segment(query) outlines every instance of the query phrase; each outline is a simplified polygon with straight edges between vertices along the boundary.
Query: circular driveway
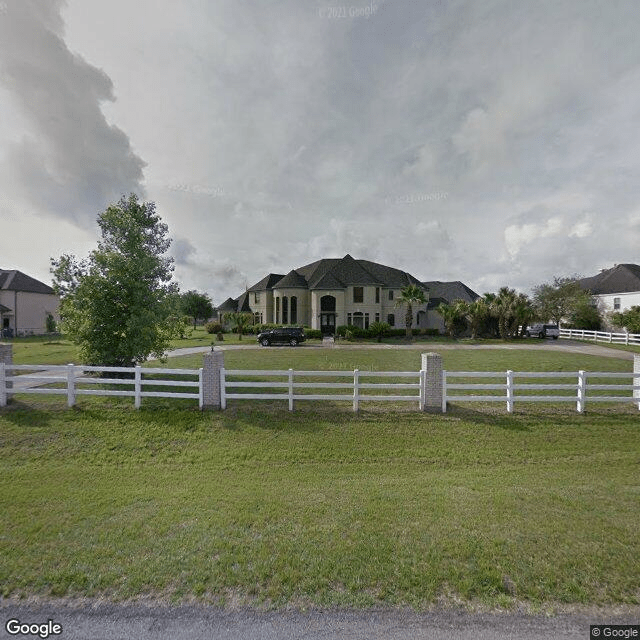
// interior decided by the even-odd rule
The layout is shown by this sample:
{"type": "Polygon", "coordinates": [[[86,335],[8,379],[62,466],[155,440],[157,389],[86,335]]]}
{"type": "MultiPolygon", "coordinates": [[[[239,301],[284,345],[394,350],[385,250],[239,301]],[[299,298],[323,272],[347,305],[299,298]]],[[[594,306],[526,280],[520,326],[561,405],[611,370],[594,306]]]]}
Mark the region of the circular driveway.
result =
{"type": "MultiPolygon", "coordinates": [[[[340,342],[327,344],[319,343],[311,344],[307,343],[297,347],[273,347],[276,348],[303,348],[353,350],[362,349],[405,349],[420,350],[426,352],[458,349],[471,350],[545,350],[584,354],[615,358],[625,360],[633,360],[636,353],[581,341],[558,339],[560,340],[542,340],[538,342],[521,341],[487,344],[473,344],[430,342],[420,342],[408,344],[357,344],[340,342]]],[[[166,354],[170,357],[196,354],[210,351],[211,347],[189,347],[172,350],[166,354]]],[[[215,345],[221,350],[251,349],[265,349],[256,343],[242,345],[215,345]]]]}

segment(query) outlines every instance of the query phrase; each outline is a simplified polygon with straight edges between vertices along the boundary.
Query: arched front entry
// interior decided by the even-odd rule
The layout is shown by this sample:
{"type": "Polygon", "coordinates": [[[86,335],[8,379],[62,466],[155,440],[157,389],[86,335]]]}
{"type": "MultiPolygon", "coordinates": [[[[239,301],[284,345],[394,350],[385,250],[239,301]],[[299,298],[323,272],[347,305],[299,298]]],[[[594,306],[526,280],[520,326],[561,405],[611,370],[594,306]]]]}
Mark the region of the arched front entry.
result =
{"type": "Polygon", "coordinates": [[[322,334],[334,334],[336,326],[336,298],[331,295],[326,295],[321,297],[320,302],[320,327],[322,334]]]}

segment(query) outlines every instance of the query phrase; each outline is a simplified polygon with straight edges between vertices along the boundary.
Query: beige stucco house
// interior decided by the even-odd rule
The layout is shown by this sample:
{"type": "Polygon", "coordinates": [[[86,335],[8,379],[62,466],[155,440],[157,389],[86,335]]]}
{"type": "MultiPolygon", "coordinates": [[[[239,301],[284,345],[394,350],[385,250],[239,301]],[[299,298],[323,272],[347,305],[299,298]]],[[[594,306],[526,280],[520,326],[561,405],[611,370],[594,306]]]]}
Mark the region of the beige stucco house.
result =
{"type": "MultiPolygon", "coordinates": [[[[334,333],[337,326],[349,325],[365,329],[375,321],[386,322],[393,327],[404,328],[406,308],[396,306],[401,289],[409,285],[415,285],[425,290],[425,298],[430,294],[418,279],[404,271],[366,260],[358,260],[347,254],[342,258],[322,259],[291,271],[287,274],[269,274],[236,299],[229,299],[217,308],[221,317],[225,312],[238,311],[251,313],[256,324],[268,323],[302,325],[328,333],[334,333]]],[[[415,328],[427,327],[427,304],[413,307],[415,328]]]]}
{"type": "Polygon", "coordinates": [[[8,337],[19,335],[34,335],[46,333],[46,325],[47,315],[51,314],[57,322],[59,318],[59,298],[51,287],[17,270],[0,270],[0,332],[3,336],[8,337]]]}

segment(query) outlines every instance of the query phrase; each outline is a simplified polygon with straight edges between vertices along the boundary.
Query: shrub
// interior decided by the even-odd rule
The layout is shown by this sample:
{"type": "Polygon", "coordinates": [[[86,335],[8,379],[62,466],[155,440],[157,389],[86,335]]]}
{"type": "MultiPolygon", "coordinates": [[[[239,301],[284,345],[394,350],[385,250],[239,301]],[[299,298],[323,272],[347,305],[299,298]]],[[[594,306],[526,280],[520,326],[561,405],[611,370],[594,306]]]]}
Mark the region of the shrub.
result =
{"type": "Polygon", "coordinates": [[[56,331],[57,325],[54,317],[49,311],[46,315],[46,332],[49,333],[55,333],[56,331]]]}
{"type": "Polygon", "coordinates": [[[370,325],[369,329],[369,333],[372,337],[376,337],[378,342],[381,342],[382,338],[388,336],[391,329],[389,324],[385,322],[375,322],[370,325]]]}
{"type": "Polygon", "coordinates": [[[311,339],[322,339],[322,334],[321,330],[317,329],[310,329],[305,328],[304,331],[306,338],[311,339]]]}
{"type": "Polygon", "coordinates": [[[217,322],[208,322],[205,326],[205,330],[210,334],[216,334],[221,333],[223,332],[223,328],[221,324],[217,322]]]}

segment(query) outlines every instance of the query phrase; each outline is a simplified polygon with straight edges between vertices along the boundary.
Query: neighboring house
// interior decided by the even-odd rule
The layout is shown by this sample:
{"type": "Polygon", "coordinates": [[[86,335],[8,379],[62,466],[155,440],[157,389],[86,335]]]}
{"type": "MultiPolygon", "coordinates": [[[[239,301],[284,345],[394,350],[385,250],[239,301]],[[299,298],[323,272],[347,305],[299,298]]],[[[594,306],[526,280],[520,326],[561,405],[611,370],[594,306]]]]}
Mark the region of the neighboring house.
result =
{"type": "Polygon", "coordinates": [[[606,314],[615,311],[624,311],[633,306],[640,305],[640,265],[632,264],[619,264],[610,269],[602,270],[598,275],[578,280],[583,290],[590,292],[598,301],[598,305],[606,319],[606,314]]]}
{"type": "Polygon", "coordinates": [[[429,300],[427,318],[427,328],[436,328],[439,332],[444,333],[445,329],[444,320],[440,314],[436,311],[437,307],[442,303],[448,304],[460,300],[466,302],[472,302],[481,297],[460,281],[445,282],[437,281],[422,282],[423,287],[427,289],[429,293],[429,300]]]}
{"type": "MultiPolygon", "coordinates": [[[[358,260],[347,254],[342,258],[322,259],[291,271],[287,274],[269,274],[245,291],[237,300],[229,299],[218,307],[219,318],[229,311],[250,312],[256,324],[269,323],[308,326],[328,334],[334,333],[337,326],[348,325],[366,329],[374,322],[386,322],[393,327],[404,328],[406,307],[396,305],[402,289],[408,285],[415,285],[425,290],[425,296],[429,298],[429,293],[423,283],[407,272],[366,260],[358,260]]],[[[430,326],[429,305],[414,305],[414,328],[424,328],[430,326]]]]}
{"type": "Polygon", "coordinates": [[[51,287],[17,270],[0,270],[0,328],[3,336],[42,334],[46,332],[46,315],[50,314],[58,321],[59,298],[51,287]]]}

